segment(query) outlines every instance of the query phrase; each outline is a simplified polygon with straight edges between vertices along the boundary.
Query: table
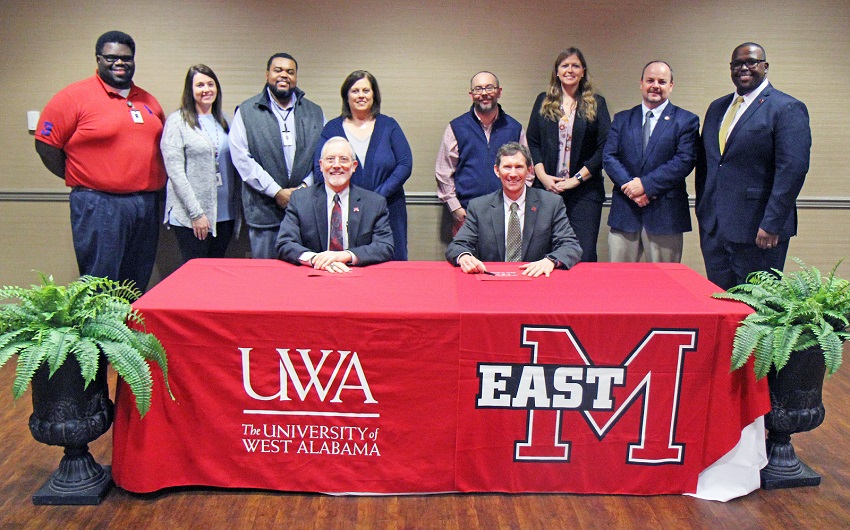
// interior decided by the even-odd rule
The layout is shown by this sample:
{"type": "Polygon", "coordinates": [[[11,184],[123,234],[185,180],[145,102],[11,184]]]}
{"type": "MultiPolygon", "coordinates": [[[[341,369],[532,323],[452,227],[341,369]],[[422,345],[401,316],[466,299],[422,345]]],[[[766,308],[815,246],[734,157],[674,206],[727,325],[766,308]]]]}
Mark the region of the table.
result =
{"type": "Polygon", "coordinates": [[[465,275],[445,262],[389,262],[337,276],[272,260],[191,260],[133,304],[168,351],[170,382],[177,401],[170,401],[156,373],[152,409],[141,420],[126,385],[118,384],[112,472],[118,486],[139,494],[175,486],[206,486],[337,493],[546,492],[639,494],[700,493],[700,482],[720,459],[743,458],[749,469],[713,475],[735,497],[757,488],[764,440],[741,434],[770,408],[766,380],[755,382],[751,367],[729,373],[733,329],[750,310],[742,304],[709,298],[719,288],[680,264],[583,264],[534,280],[510,276],[515,264],[490,264],[499,276],[465,275]],[[749,487],[734,484],[745,473],[749,487]]]}

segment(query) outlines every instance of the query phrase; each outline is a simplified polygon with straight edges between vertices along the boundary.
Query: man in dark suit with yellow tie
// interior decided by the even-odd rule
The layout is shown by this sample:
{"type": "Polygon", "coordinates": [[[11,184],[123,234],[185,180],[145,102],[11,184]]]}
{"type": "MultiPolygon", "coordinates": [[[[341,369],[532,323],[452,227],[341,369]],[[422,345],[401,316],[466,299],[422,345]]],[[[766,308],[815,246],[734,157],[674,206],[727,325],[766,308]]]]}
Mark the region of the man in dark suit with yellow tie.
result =
{"type": "Polygon", "coordinates": [[[700,241],[708,279],[724,289],[743,283],[751,272],[760,270],[783,269],[790,237],[797,235],[796,201],[809,167],[811,138],[807,108],[802,102],[774,88],[767,80],[768,66],[765,50],[757,43],[747,42],[734,49],[730,64],[732,81],[737,91],[712,102],[706,113],[696,171],[696,210],[700,231],[700,241]]]}
{"type": "Polygon", "coordinates": [[[526,178],[533,170],[533,163],[527,148],[514,141],[502,146],[498,152],[494,169],[501,182],[502,189],[470,201],[466,221],[446,250],[447,260],[467,273],[488,273],[484,262],[528,262],[518,266],[523,275],[535,277],[549,274],[556,268],[568,269],[578,261],[582,253],[578,240],[570,226],[563,201],[556,194],[526,186],[526,178]]]}

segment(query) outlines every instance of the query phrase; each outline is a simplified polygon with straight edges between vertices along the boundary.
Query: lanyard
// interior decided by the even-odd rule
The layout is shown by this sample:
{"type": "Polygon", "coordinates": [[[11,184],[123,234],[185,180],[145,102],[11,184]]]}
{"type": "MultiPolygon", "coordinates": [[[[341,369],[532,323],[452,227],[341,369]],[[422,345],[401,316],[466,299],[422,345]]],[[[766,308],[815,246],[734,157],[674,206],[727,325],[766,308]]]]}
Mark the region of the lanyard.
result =
{"type": "Polygon", "coordinates": [[[205,119],[202,119],[202,116],[199,116],[198,119],[200,127],[203,133],[211,142],[214,148],[214,152],[216,173],[219,173],[219,158],[220,132],[221,128],[220,124],[213,119],[214,126],[212,134],[204,125],[205,119]]]}
{"type": "Polygon", "coordinates": [[[272,104],[272,108],[276,115],[280,116],[283,122],[283,126],[282,133],[289,133],[288,126],[286,122],[294,109],[294,105],[285,110],[280,108],[277,104],[273,102],[272,104]]]}

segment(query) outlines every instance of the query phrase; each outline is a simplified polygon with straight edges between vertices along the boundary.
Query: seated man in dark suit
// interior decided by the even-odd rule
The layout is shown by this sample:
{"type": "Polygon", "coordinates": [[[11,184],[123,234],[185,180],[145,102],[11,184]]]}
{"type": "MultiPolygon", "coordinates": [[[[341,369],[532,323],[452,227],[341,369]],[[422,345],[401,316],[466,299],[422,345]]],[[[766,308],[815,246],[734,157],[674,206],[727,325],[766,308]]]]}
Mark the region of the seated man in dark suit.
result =
{"type": "Polygon", "coordinates": [[[345,138],[335,137],[328,140],[322,149],[320,164],[324,178],[323,182],[293,192],[280,228],[276,245],[278,258],[292,263],[307,265],[330,272],[349,272],[349,265],[363,266],[391,260],[393,253],[393,241],[385,198],[376,193],[348,184],[357,165],[353,149],[345,138]]]}
{"type": "Polygon", "coordinates": [[[514,141],[502,146],[497,154],[494,169],[502,184],[502,189],[470,201],[465,223],[447,248],[446,255],[449,262],[460,267],[466,273],[487,273],[484,263],[500,261],[527,262],[519,267],[523,275],[537,277],[544,274],[548,277],[554,268],[568,269],[578,261],[582,253],[578,240],[570,226],[563,200],[557,195],[547,191],[526,186],[526,175],[533,171],[533,163],[527,148],[514,141]]]}

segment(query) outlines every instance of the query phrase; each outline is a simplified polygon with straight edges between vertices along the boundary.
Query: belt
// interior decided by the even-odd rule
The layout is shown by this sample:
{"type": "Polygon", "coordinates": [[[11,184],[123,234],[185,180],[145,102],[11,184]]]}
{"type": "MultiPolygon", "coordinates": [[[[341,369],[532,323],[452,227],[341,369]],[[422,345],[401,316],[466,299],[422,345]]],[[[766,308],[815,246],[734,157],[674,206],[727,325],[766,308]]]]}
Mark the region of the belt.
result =
{"type": "Polygon", "coordinates": [[[90,192],[102,194],[110,196],[123,197],[141,196],[158,193],[155,191],[141,191],[125,193],[116,193],[97,190],[81,186],[72,187],[72,191],[79,192],[90,192]]]}

